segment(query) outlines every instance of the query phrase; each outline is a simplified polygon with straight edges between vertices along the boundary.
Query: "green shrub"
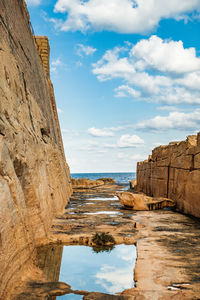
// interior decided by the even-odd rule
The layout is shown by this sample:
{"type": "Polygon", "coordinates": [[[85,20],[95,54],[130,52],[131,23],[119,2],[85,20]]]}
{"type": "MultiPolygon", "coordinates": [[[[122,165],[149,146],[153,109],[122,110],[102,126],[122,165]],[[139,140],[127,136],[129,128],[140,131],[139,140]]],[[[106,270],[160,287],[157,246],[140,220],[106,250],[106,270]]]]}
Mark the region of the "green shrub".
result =
{"type": "Polygon", "coordinates": [[[112,235],[108,234],[104,232],[100,233],[97,233],[93,236],[92,241],[95,245],[99,246],[103,246],[109,244],[114,244],[116,243],[115,240],[112,235]]]}

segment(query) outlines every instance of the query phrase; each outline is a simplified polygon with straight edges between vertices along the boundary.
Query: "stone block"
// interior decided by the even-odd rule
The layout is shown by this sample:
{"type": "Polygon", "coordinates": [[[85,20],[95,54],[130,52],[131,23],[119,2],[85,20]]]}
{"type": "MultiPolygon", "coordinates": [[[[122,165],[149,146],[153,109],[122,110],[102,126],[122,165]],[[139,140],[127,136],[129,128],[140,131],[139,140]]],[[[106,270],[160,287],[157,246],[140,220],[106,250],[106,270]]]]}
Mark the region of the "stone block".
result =
{"type": "Polygon", "coordinates": [[[194,158],[194,169],[200,169],[200,153],[199,153],[195,155],[194,158]]]}
{"type": "Polygon", "coordinates": [[[171,163],[170,166],[174,168],[186,169],[191,170],[189,169],[193,168],[193,156],[191,155],[183,155],[185,154],[178,156],[171,159],[171,163]]]}
{"type": "Polygon", "coordinates": [[[186,140],[187,144],[188,149],[189,148],[197,146],[197,135],[192,135],[188,136],[186,140]]]}
{"type": "Polygon", "coordinates": [[[200,147],[200,132],[198,132],[197,137],[197,146],[200,147]]]}

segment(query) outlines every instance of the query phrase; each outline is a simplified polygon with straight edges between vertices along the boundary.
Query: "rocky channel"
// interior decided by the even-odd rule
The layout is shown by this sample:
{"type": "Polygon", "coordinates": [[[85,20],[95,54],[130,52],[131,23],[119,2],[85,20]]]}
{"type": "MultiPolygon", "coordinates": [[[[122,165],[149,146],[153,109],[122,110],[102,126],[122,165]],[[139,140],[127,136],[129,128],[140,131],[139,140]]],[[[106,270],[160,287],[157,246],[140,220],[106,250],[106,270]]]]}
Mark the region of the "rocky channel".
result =
{"type": "MultiPolygon", "coordinates": [[[[171,210],[134,211],[128,209],[121,205],[116,195],[123,188],[116,185],[110,185],[108,184],[79,192],[79,189],[75,190],[69,204],[66,208],[65,213],[58,216],[54,221],[51,230],[51,241],[50,245],[39,248],[38,253],[41,262],[36,264],[42,280],[38,281],[30,277],[28,282],[25,280],[22,287],[15,289],[12,299],[46,299],[47,295],[51,299],[56,296],[63,295],[68,295],[66,299],[70,299],[69,295],[79,295],[83,299],[165,299],[199,299],[200,295],[200,262],[199,258],[200,244],[200,224],[198,220],[171,210]],[[137,249],[137,258],[135,271],[133,266],[132,274],[135,284],[134,288],[126,289],[117,294],[104,293],[100,292],[83,290],[72,290],[68,283],[58,282],[60,268],[62,257],[62,253],[63,245],[82,245],[95,248],[96,246],[93,238],[96,233],[100,234],[108,234],[114,238],[114,244],[136,245],[137,249]]],[[[108,242],[108,246],[112,251],[113,243],[108,242]]],[[[87,268],[84,273],[87,277],[87,268]]]]}
{"type": "MultiPolygon", "coordinates": [[[[28,11],[24,0],[5,0],[0,2],[0,153],[0,300],[43,300],[76,299],[92,300],[129,299],[200,299],[200,220],[180,213],[175,210],[174,201],[180,211],[199,217],[200,134],[189,137],[186,141],[156,148],[148,160],[138,165],[137,192],[145,192],[148,196],[136,194],[129,203],[121,204],[117,197],[125,192],[122,186],[118,186],[112,179],[102,178],[95,182],[87,179],[75,180],[70,179],[70,171],[65,159],[53,88],[49,75],[49,45],[47,36],[33,36],[28,11]],[[59,282],[64,246],[81,246],[88,247],[97,253],[113,253],[114,249],[121,246],[133,246],[137,253],[137,264],[130,263],[131,277],[131,284],[116,291],[81,289],[70,286],[69,282],[59,282]],[[144,206],[138,211],[136,205],[141,204],[141,198],[144,206]],[[173,199],[156,199],[151,197],[162,197],[173,199]]],[[[82,270],[83,276],[88,277],[87,268],[82,270]]],[[[134,179],[131,183],[131,189],[137,188],[134,179]]],[[[70,268],[79,266],[78,258],[76,264],[70,268]]]]}

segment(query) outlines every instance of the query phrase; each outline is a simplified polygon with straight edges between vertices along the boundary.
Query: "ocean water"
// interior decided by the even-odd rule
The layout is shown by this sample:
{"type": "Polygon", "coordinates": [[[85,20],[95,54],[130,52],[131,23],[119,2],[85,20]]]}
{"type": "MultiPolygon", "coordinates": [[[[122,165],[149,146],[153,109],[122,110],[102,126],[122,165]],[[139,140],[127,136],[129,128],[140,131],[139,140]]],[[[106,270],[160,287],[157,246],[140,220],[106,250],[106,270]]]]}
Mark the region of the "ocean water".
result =
{"type": "Polygon", "coordinates": [[[136,173],[134,172],[129,172],[125,173],[72,173],[71,176],[73,178],[87,178],[93,180],[95,180],[99,178],[106,177],[112,178],[120,185],[129,186],[130,179],[131,180],[132,180],[136,178],[136,173]]]}

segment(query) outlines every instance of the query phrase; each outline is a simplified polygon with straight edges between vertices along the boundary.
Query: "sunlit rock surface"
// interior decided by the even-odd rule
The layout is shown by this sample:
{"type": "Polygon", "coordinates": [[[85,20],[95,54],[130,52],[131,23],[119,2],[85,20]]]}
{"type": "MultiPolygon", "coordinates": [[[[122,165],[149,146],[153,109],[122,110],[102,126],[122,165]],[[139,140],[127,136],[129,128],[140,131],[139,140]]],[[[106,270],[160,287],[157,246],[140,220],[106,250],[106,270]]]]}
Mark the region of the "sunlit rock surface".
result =
{"type": "MultiPolygon", "coordinates": [[[[35,39],[31,31],[29,17],[25,2],[21,0],[0,1],[0,106],[0,226],[0,299],[7,299],[11,286],[15,286],[15,276],[22,271],[24,264],[28,262],[30,266],[26,266],[26,271],[33,272],[33,259],[35,252],[35,246],[48,239],[50,226],[55,215],[62,212],[71,194],[71,189],[69,171],[66,165],[59,126],[52,84],[48,75],[48,69],[44,70],[42,57],[38,53],[35,39]]],[[[46,49],[46,56],[49,56],[46,36],[40,46],[46,49]]]]}
{"type": "Polygon", "coordinates": [[[121,193],[117,193],[117,195],[119,199],[121,204],[126,207],[135,210],[152,210],[161,209],[167,207],[174,207],[175,205],[174,201],[171,200],[166,198],[155,198],[146,196],[142,194],[137,193],[125,192],[119,192],[121,193]]]}
{"type": "Polygon", "coordinates": [[[166,146],[161,146],[154,149],[148,160],[138,163],[137,168],[137,191],[142,192],[150,196],[169,198],[175,201],[177,205],[177,209],[185,213],[190,214],[199,218],[200,216],[200,190],[199,186],[200,180],[200,132],[196,135],[188,136],[187,141],[177,142],[173,142],[166,146]]]}
{"type": "Polygon", "coordinates": [[[89,189],[95,187],[101,186],[104,185],[104,181],[102,180],[92,180],[85,178],[80,178],[78,179],[71,179],[73,189],[89,189]]]}

